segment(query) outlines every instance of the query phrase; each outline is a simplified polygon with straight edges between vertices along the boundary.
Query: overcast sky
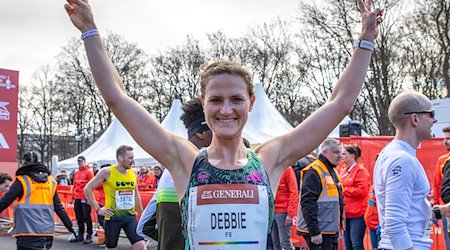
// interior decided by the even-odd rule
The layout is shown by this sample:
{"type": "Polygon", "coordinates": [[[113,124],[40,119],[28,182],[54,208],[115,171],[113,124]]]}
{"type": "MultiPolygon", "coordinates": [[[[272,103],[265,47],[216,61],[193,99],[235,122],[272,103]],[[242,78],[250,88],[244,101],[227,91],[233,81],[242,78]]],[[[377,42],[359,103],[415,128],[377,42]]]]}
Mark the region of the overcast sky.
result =
{"type": "MultiPolygon", "coordinates": [[[[291,17],[296,15],[300,0],[153,0],[90,0],[97,25],[101,33],[108,31],[122,35],[127,41],[136,43],[149,54],[154,54],[161,50],[181,44],[185,41],[186,35],[191,34],[197,39],[205,39],[205,33],[223,30],[227,36],[237,36],[246,31],[248,27],[272,21],[278,17],[291,17]]],[[[70,38],[80,36],[80,32],[72,25],[64,9],[65,0],[0,0],[0,68],[20,71],[20,84],[28,84],[31,80],[32,76],[42,65],[55,65],[55,57],[61,51],[61,47],[67,44],[70,38]]]]}

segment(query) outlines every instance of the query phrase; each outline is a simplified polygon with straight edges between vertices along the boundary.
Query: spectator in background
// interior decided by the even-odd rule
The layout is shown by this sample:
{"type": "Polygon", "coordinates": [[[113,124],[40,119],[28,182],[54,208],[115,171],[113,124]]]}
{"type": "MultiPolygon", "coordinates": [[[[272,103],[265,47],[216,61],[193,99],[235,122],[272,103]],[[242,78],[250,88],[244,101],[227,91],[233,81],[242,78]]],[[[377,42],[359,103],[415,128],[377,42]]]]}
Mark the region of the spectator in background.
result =
{"type": "Polygon", "coordinates": [[[57,183],[53,178],[48,167],[41,163],[37,152],[26,152],[22,159],[22,166],[16,172],[16,177],[8,192],[3,197],[0,201],[0,213],[16,200],[14,207],[14,227],[11,235],[17,239],[17,250],[46,249],[50,249],[52,246],[55,229],[54,213],[56,213],[68,230],[72,233],[76,235],[71,222],[61,203],[56,189],[57,183]]]}
{"type": "Polygon", "coordinates": [[[302,235],[307,243],[310,250],[321,249],[337,249],[338,245],[338,238],[344,226],[344,217],[343,219],[344,207],[341,179],[335,168],[338,165],[341,158],[340,147],[340,143],[337,139],[327,138],[322,144],[322,151],[317,160],[301,171],[301,190],[300,205],[298,211],[297,234],[302,235]]]}
{"type": "Polygon", "coordinates": [[[294,250],[291,239],[291,234],[293,219],[297,214],[298,192],[297,181],[293,167],[288,167],[281,176],[277,192],[275,198],[275,209],[274,207],[275,219],[272,228],[272,242],[274,250],[294,250]]]}
{"type": "MultiPolygon", "coordinates": [[[[439,157],[436,166],[434,175],[433,190],[433,199],[434,199],[433,203],[436,205],[440,205],[444,204],[443,200],[441,197],[441,190],[443,187],[442,182],[444,173],[444,169],[446,162],[450,160],[450,127],[446,127],[442,129],[443,133],[443,138],[444,136],[443,143],[446,148],[447,153],[439,157]]],[[[445,230],[444,236],[445,242],[447,249],[450,249],[450,240],[449,233],[447,233],[448,229],[447,222],[448,218],[442,216],[442,221],[444,232],[445,230]]],[[[450,183],[447,184],[450,185],[450,183]]]]}
{"type": "Polygon", "coordinates": [[[310,154],[306,156],[297,161],[292,167],[295,173],[297,184],[298,191],[300,191],[301,185],[301,170],[302,170],[308,166],[317,159],[313,154],[310,154]]]}
{"type": "Polygon", "coordinates": [[[58,185],[64,186],[68,186],[69,185],[69,181],[67,173],[66,174],[65,170],[62,170],[61,173],[57,174],[56,177],[58,185]]]}
{"type": "Polygon", "coordinates": [[[157,165],[153,167],[154,175],[155,179],[156,177],[156,186],[157,188],[160,179],[164,170],[164,167],[160,166],[161,165],[157,165]]]}
{"type": "Polygon", "coordinates": [[[137,178],[138,184],[138,189],[141,190],[155,190],[157,185],[156,178],[153,173],[149,172],[148,167],[148,166],[144,164],[140,168],[139,174],[137,178]]]}
{"type": "Polygon", "coordinates": [[[92,171],[94,174],[94,175],[98,172],[99,168],[97,164],[98,163],[93,163],[92,166],[92,171]]]}
{"type": "Polygon", "coordinates": [[[12,177],[9,174],[2,172],[0,174],[0,193],[1,195],[4,191],[5,192],[9,191],[10,185],[12,181],[12,177]]]}
{"type": "MultiPolygon", "coordinates": [[[[103,185],[99,185],[96,189],[96,200],[100,207],[104,207],[105,205],[105,195],[103,187],[103,185]]],[[[98,221],[102,228],[105,228],[104,223],[104,216],[102,215],[97,214],[98,221]]],[[[108,167],[112,165],[110,164],[105,164],[101,166],[99,170],[108,167]]],[[[95,174],[94,172],[94,177],[98,172],[98,170],[95,174]]]]}
{"type": "Polygon", "coordinates": [[[344,233],[345,247],[346,250],[363,250],[364,246],[363,241],[365,233],[366,225],[364,221],[364,214],[367,208],[370,183],[370,175],[366,168],[361,164],[357,162],[361,154],[361,149],[357,146],[350,145],[352,146],[345,146],[341,154],[344,165],[341,171],[340,175],[342,179],[345,209],[345,229],[344,233]]]}
{"type": "Polygon", "coordinates": [[[378,248],[378,244],[380,240],[380,228],[378,219],[378,215],[376,202],[376,198],[374,190],[372,185],[369,191],[368,205],[366,211],[364,215],[364,220],[369,230],[369,233],[371,245],[373,250],[375,250],[378,248]]]}
{"type": "Polygon", "coordinates": [[[76,217],[79,230],[78,237],[71,239],[70,242],[83,242],[83,244],[87,244],[92,243],[92,236],[93,232],[91,214],[91,207],[87,201],[85,195],[83,191],[86,185],[94,176],[88,165],[86,164],[86,160],[84,156],[79,156],[77,160],[79,167],[74,174],[73,181],[73,189],[74,209],[76,217]],[[85,227],[87,235],[84,240],[85,227]]]}

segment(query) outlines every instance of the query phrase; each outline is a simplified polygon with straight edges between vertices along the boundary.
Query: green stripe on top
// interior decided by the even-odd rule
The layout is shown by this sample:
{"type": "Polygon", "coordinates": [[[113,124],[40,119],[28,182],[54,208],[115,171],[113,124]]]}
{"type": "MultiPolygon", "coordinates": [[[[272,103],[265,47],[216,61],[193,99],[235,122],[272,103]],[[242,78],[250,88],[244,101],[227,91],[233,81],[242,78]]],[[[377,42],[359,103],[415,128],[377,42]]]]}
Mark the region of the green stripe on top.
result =
{"type": "Polygon", "coordinates": [[[164,202],[169,202],[178,203],[178,198],[176,193],[175,188],[172,188],[167,187],[163,188],[158,188],[156,193],[157,197],[157,203],[164,202]]]}

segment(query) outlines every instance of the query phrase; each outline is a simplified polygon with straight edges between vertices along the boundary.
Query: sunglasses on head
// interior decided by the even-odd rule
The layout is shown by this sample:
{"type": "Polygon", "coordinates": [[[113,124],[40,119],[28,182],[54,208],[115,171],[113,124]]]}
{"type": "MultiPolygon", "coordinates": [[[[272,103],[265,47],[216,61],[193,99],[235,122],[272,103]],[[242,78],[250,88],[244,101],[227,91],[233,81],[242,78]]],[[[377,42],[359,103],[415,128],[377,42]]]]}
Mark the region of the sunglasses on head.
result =
{"type": "Polygon", "coordinates": [[[408,112],[404,113],[404,115],[417,114],[430,114],[431,118],[435,118],[435,110],[433,109],[431,110],[420,111],[408,112]]]}

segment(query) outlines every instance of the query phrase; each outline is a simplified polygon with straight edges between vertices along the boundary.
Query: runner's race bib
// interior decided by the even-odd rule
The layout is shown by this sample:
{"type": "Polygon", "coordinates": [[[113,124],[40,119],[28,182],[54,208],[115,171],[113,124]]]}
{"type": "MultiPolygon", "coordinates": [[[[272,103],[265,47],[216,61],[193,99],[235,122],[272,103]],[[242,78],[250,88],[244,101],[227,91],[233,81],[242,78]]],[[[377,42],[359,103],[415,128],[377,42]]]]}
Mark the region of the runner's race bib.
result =
{"type": "Polygon", "coordinates": [[[130,190],[124,191],[116,190],[115,193],[116,204],[116,208],[120,210],[125,210],[134,209],[135,201],[135,193],[134,195],[135,190],[130,190]]]}
{"type": "Polygon", "coordinates": [[[269,213],[269,200],[266,186],[245,184],[215,184],[194,187],[190,188],[189,192],[188,221],[187,223],[190,240],[190,247],[194,250],[265,250],[268,233],[269,213]]]}

